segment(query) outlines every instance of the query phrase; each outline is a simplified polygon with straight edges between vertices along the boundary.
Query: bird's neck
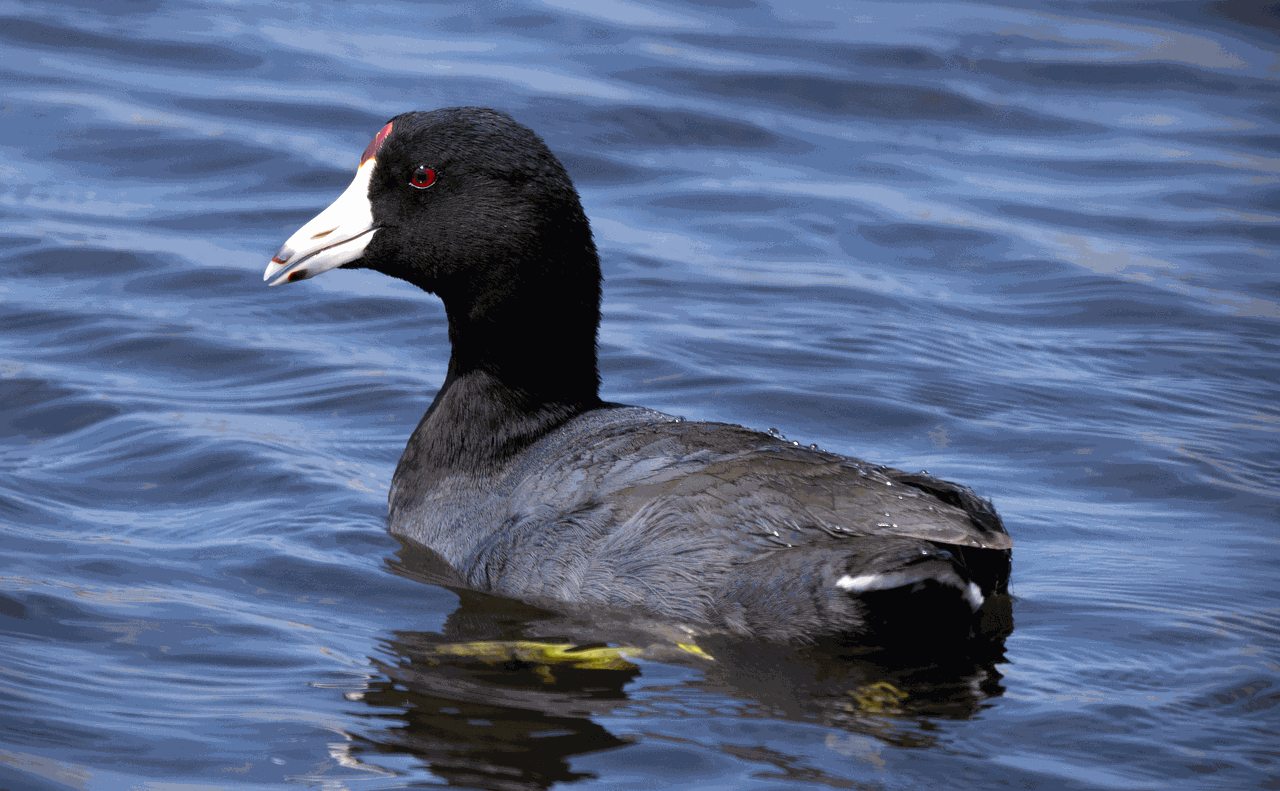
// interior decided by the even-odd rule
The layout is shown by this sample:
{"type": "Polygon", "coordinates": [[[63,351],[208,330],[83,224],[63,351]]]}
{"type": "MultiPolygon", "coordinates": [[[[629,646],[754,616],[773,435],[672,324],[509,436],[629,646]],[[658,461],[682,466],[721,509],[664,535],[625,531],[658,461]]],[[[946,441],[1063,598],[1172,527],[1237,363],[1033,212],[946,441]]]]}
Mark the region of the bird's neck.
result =
{"type": "Polygon", "coordinates": [[[594,276],[569,281],[576,284],[576,293],[532,286],[487,293],[481,302],[438,288],[448,313],[451,354],[447,377],[409,442],[395,477],[410,476],[421,484],[447,476],[451,472],[481,473],[497,470],[523,448],[578,415],[600,407],[596,338],[599,319],[599,264],[594,265],[594,276]]]}
{"type": "Polygon", "coordinates": [[[592,404],[598,400],[599,380],[596,344],[599,320],[599,288],[598,279],[587,288],[580,286],[574,294],[533,286],[523,286],[501,294],[488,294],[480,301],[442,293],[448,317],[451,352],[448,377],[436,401],[461,382],[489,381],[485,389],[503,400],[503,408],[527,413],[558,404],[568,406],[592,404]]]}

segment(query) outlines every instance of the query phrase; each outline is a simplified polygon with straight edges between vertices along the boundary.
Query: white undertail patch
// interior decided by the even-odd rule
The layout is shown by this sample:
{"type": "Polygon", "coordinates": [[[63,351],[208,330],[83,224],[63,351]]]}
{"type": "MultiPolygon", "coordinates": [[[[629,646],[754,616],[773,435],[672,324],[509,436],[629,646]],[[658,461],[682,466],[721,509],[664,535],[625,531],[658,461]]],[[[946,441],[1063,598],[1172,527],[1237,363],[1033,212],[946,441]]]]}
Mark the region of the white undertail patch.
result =
{"type": "Polygon", "coordinates": [[[959,590],[974,612],[980,609],[985,600],[979,586],[973,582],[965,583],[953,573],[939,575],[917,576],[902,572],[886,574],[865,574],[857,576],[844,575],[836,580],[835,585],[842,590],[855,594],[898,587],[914,582],[918,586],[924,579],[933,579],[940,583],[952,586],[959,590]]]}
{"type": "Polygon", "coordinates": [[[854,592],[862,592],[871,588],[879,578],[879,575],[862,575],[855,577],[844,575],[836,581],[836,586],[844,590],[854,592]]]}
{"type": "Polygon", "coordinates": [[[985,600],[978,585],[974,582],[970,582],[965,593],[966,598],[975,612],[981,607],[985,600]]]}

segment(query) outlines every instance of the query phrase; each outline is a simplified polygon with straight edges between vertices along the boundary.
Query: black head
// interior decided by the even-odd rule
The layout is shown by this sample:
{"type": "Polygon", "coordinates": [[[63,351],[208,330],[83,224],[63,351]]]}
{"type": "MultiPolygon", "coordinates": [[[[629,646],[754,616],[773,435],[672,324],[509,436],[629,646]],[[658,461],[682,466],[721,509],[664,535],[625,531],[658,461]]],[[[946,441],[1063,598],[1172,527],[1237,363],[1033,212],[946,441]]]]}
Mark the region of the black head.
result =
{"type": "Polygon", "coordinates": [[[452,302],[472,303],[468,312],[485,309],[486,295],[516,292],[545,295],[560,303],[570,297],[598,303],[599,267],[589,227],[575,190],[563,167],[534,132],[501,112],[480,108],[452,108],[434,111],[406,113],[391,120],[392,130],[377,152],[368,194],[377,231],[360,261],[351,263],[409,281],[452,302]]]}
{"type": "Polygon", "coordinates": [[[597,386],[595,339],[599,318],[601,272],[589,225],[567,173],[536,133],[504,113],[474,106],[402,114],[392,119],[372,140],[350,187],[331,206],[296,232],[271,262],[266,277],[275,284],[308,278],[337,267],[372,269],[405,280],[442,297],[448,313],[453,351],[450,378],[481,369],[533,401],[594,398],[597,386]]]}

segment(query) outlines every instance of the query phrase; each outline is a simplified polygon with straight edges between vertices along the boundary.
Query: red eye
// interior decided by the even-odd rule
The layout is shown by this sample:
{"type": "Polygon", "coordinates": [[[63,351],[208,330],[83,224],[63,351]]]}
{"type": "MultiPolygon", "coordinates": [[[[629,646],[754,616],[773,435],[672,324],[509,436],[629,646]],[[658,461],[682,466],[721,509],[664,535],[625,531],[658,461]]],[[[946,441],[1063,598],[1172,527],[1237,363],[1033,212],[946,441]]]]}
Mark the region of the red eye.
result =
{"type": "Polygon", "coordinates": [[[410,184],[416,188],[423,189],[430,187],[436,180],[436,174],[434,170],[425,166],[419,166],[415,171],[411,177],[410,184]]]}

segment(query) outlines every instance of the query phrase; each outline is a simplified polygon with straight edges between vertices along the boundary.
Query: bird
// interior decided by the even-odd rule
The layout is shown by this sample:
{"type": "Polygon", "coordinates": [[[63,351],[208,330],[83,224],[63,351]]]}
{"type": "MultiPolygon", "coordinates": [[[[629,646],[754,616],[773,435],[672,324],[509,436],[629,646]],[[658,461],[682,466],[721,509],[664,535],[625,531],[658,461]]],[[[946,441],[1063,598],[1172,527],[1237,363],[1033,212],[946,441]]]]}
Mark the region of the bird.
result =
{"type": "Polygon", "coordinates": [[[354,180],[331,205],[296,231],[272,258],[263,277],[271,286],[304,280],[334,268],[369,269],[406,281],[443,300],[451,350],[445,380],[408,441],[389,488],[388,530],[437,554],[470,588],[516,599],[560,601],[573,606],[624,608],[722,633],[773,642],[877,645],[914,639],[956,646],[983,638],[984,605],[1007,598],[1013,543],[992,504],[962,485],[800,445],[777,434],[725,423],[696,421],[601,399],[597,339],[601,319],[602,269],[587,216],[567,172],[539,135],[504,112],[477,106],[398,114],[379,130],[361,156],[354,180]]]}

